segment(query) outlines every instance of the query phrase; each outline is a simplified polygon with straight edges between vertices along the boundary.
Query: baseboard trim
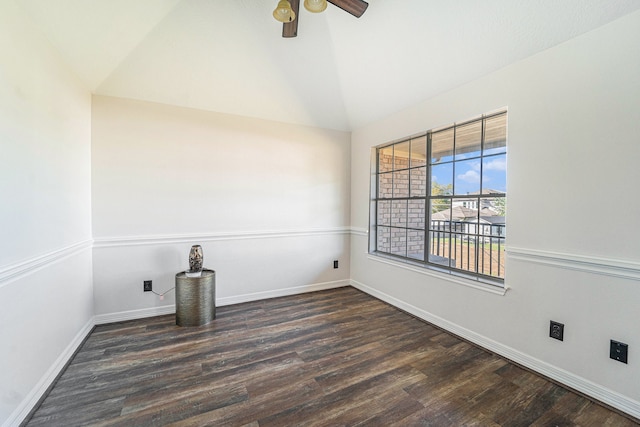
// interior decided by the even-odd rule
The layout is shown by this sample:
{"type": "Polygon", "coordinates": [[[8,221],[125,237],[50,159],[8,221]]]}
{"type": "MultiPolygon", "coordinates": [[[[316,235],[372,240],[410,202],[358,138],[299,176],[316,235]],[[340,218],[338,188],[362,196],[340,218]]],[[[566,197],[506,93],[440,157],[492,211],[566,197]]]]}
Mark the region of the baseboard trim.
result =
{"type": "Polygon", "coordinates": [[[238,296],[221,298],[217,300],[217,304],[220,306],[230,305],[253,301],[280,297],[312,292],[350,286],[350,280],[346,279],[336,281],[326,282],[294,287],[278,289],[276,290],[239,295],[238,296]]]}
{"type": "Polygon", "coordinates": [[[91,318],[76,335],[70,343],[60,355],[34,387],[2,425],[2,427],[7,427],[19,425],[26,420],[37,407],[41,400],[63,371],[94,328],[94,318],[91,318]]]}
{"type": "Polygon", "coordinates": [[[640,420],[640,402],[634,400],[596,384],[588,380],[504,345],[430,313],[355,280],[350,280],[351,286],[392,305],[415,316],[499,355],[575,390],[583,394],[623,412],[635,418],[640,420]]]}
{"type": "Polygon", "coordinates": [[[93,240],[87,239],[42,255],[25,260],[21,262],[6,266],[0,269],[0,288],[9,283],[47,267],[69,257],[78,253],[92,248],[93,240]]]}
{"type": "Polygon", "coordinates": [[[131,310],[97,315],[95,317],[95,324],[99,325],[139,319],[164,315],[175,313],[175,304],[142,309],[131,310]]]}
{"type": "MultiPolygon", "coordinates": [[[[216,307],[224,306],[259,300],[299,294],[349,286],[352,283],[346,278],[345,280],[333,281],[280,289],[269,291],[246,294],[230,297],[216,298],[216,307]]],[[[97,315],[95,317],[95,324],[99,325],[158,316],[176,313],[174,304],[164,306],[97,315]]]]}

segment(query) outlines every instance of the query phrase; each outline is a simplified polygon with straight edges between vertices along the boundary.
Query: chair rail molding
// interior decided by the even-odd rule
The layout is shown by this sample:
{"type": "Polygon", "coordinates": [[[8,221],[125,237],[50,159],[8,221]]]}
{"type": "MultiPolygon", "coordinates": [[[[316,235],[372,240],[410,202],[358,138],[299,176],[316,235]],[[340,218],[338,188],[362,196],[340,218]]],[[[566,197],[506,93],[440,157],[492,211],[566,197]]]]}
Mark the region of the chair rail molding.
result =
{"type": "Polygon", "coordinates": [[[351,227],[350,230],[352,235],[363,236],[367,237],[366,236],[368,235],[368,231],[366,228],[356,227],[351,227]]]}
{"type": "Polygon", "coordinates": [[[93,240],[86,239],[47,253],[21,261],[17,263],[11,264],[0,268],[0,287],[48,266],[61,261],[80,252],[91,249],[93,245],[93,240]]]}
{"type": "Polygon", "coordinates": [[[549,251],[529,249],[513,247],[508,246],[506,251],[509,259],[533,263],[560,268],[580,271],[584,272],[634,280],[640,280],[640,263],[630,261],[600,257],[571,254],[549,251]]]}
{"type": "Polygon", "coordinates": [[[285,238],[312,236],[337,235],[347,235],[351,232],[349,227],[334,227],[332,228],[320,228],[288,230],[239,231],[212,233],[208,232],[188,234],[162,235],[130,236],[108,237],[98,237],[94,238],[94,248],[102,248],[123,246],[156,245],[216,241],[285,238]]]}

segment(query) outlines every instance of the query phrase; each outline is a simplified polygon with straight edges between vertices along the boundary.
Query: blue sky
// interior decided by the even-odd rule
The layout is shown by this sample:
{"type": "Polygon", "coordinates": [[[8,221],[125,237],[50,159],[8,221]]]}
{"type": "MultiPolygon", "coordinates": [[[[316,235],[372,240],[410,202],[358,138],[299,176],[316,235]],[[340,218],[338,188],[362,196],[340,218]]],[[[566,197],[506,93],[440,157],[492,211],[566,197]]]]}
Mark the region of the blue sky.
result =
{"type": "Polygon", "coordinates": [[[453,163],[437,164],[432,166],[432,180],[442,185],[451,184],[455,184],[455,193],[459,195],[480,191],[480,180],[481,160],[483,163],[483,178],[482,188],[486,189],[490,188],[496,190],[506,192],[506,154],[502,154],[484,158],[484,160],[477,158],[469,160],[464,160],[456,162],[455,167],[455,176],[453,175],[453,163]]]}

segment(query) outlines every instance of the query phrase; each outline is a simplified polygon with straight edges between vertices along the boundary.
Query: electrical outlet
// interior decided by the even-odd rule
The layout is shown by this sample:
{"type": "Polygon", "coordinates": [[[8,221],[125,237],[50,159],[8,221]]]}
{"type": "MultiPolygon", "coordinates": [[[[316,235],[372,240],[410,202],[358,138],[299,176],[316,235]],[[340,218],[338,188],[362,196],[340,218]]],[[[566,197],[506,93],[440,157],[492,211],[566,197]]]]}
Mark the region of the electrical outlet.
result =
{"type": "Polygon", "coordinates": [[[614,340],[610,340],[610,358],[626,364],[627,364],[628,350],[628,345],[614,340]]]}
{"type": "Polygon", "coordinates": [[[338,260],[334,260],[333,263],[333,267],[334,269],[338,269],[338,264],[339,264],[338,260]]]}
{"type": "Polygon", "coordinates": [[[550,321],[550,328],[549,335],[550,337],[558,340],[563,341],[564,325],[564,324],[558,322],[552,321],[550,321]]]}
{"type": "Polygon", "coordinates": [[[152,281],[150,280],[145,280],[143,283],[143,291],[146,292],[152,291],[152,281]]]}

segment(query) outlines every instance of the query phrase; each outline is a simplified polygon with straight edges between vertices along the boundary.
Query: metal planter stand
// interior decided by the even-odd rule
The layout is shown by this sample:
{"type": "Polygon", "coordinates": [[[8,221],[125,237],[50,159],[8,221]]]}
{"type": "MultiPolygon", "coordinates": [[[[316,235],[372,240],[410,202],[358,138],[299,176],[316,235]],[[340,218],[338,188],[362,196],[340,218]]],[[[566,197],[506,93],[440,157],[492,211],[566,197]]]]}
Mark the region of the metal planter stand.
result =
{"type": "Polygon", "coordinates": [[[200,326],[209,323],[215,319],[215,271],[206,269],[203,269],[200,277],[187,277],[185,272],[177,273],[175,277],[176,303],[176,324],[179,326],[200,326]]]}

